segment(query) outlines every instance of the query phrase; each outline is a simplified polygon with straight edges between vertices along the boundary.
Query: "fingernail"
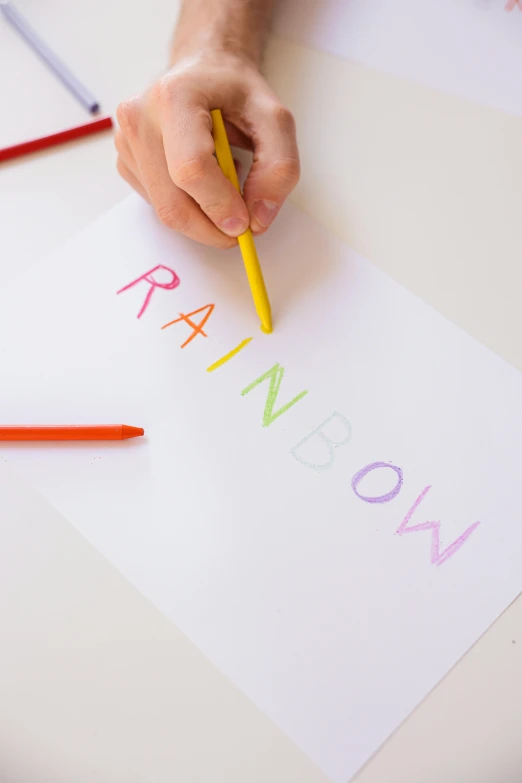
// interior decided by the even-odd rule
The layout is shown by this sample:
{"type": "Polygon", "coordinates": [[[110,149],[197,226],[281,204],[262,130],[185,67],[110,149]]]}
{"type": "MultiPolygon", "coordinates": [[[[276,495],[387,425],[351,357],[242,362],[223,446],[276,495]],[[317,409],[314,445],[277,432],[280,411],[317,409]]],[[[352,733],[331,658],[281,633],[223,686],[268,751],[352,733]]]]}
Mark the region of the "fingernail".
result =
{"type": "Polygon", "coordinates": [[[267,228],[273,221],[277,213],[278,207],[276,203],[268,200],[258,200],[253,203],[252,211],[254,217],[263,228],[267,228]]]}
{"type": "Polygon", "coordinates": [[[245,232],[247,228],[245,221],[240,218],[233,217],[225,220],[221,223],[221,230],[225,233],[230,236],[236,237],[245,232]]]}

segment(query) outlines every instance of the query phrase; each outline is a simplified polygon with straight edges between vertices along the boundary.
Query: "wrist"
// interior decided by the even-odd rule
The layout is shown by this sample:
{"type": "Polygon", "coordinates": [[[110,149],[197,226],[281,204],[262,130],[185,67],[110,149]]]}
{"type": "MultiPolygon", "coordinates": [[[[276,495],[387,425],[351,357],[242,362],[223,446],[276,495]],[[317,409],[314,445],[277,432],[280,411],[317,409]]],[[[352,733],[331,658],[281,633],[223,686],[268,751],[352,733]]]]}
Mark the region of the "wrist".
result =
{"type": "Polygon", "coordinates": [[[171,65],[185,58],[237,59],[241,63],[248,63],[256,67],[260,65],[270,18],[271,0],[184,0],[178,24],[172,44],[170,61],[171,65]]]}
{"type": "Polygon", "coordinates": [[[223,64],[231,64],[235,67],[260,69],[261,56],[256,56],[245,47],[229,41],[216,38],[198,37],[185,40],[175,40],[171,47],[169,62],[169,68],[183,61],[192,62],[197,61],[211,63],[216,66],[223,64]]]}

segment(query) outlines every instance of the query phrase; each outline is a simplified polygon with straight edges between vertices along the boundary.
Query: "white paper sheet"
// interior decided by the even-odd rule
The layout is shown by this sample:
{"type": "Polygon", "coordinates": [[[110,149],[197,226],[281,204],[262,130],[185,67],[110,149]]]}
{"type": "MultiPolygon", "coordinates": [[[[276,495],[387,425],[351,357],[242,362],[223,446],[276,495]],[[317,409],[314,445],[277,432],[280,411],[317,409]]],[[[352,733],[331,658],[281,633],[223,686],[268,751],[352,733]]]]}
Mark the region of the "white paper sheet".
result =
{"type": "MultiPolygon", "coordinates": [[[[522,457],[522,376],[296,210],[288,206],[274,228],[258,242],[277,327],[271,336],[260,333],[239,256],[201,248],[159,226],[148,206],[132,198],[0,294],[2,349],[0,402],[4,423],[113,422],[146,427],[147,440],[105,444],[2,445],[0,451],[126,576],[175,623],[337,783],[346,782],[521,591],[522,526],[519,498],[522,457]],[[194,331],[184,319],[162,330],[163,325],[213,303],[214,307],[201,333],[180,349],[194,331]],[[254,338],[227,362],[210,373],[206,369],[247,338],[254,338]]],[[[197,323],[211,308],[190,319],[197,323]]]]}
{"type": "Polygon", "coordinates": [[[522,66],[522,0],[397,0],[281,0],[277,5],[275,32],[293,40],[476,102],[517,114],[522,111],[522,91],[520,85],[522,66]]]}

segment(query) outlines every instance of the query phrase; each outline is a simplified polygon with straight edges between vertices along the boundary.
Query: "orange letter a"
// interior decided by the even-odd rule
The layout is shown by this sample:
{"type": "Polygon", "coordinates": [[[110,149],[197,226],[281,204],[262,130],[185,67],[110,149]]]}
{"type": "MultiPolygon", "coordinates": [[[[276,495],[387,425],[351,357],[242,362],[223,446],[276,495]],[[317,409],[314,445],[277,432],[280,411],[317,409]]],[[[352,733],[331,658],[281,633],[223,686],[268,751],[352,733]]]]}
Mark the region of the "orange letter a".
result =
{"type": "Polygon", "coordinates": [[[166,324],[162,328],[162,330],[168,328],[168,327],[181,321],[185,321],[193,330],[192,334],[188,338],[180,347],[183,348],[194,339],[197,334],[201,334],[202,336],[207,337],[207,335],[203,330],[203,328],[212,313],[215,306],[214,304],[209,304],[192,312],[187,315],[180,313],[180,317],[166,324]],[[203,312],[203,311],[207,310],[207,312],[201,320],[197,324],[192,321],[191,317],[203,312]]]}

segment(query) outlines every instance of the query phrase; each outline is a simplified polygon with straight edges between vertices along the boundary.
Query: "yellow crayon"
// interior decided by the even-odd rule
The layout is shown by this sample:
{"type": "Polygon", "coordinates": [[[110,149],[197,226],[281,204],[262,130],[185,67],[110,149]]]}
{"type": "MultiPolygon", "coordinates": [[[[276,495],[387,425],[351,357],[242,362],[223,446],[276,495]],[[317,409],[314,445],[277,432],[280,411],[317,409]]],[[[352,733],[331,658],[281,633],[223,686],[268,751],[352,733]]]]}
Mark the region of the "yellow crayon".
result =
{"type": "MultiPolygon", "coordinates": [[[[251,229],[247,229],[245,233],[238,237],[238,241],[257,313],[261,322],[262,330],[266,333],[272,332],[272,326],[271,309],[251,229]]],[[[217,161],[223,173],[240,193],[240,186],[231,151],[222,116],[221,111],[217,109],[211,112],[213,127],[213,135],[217,161]]]]}

